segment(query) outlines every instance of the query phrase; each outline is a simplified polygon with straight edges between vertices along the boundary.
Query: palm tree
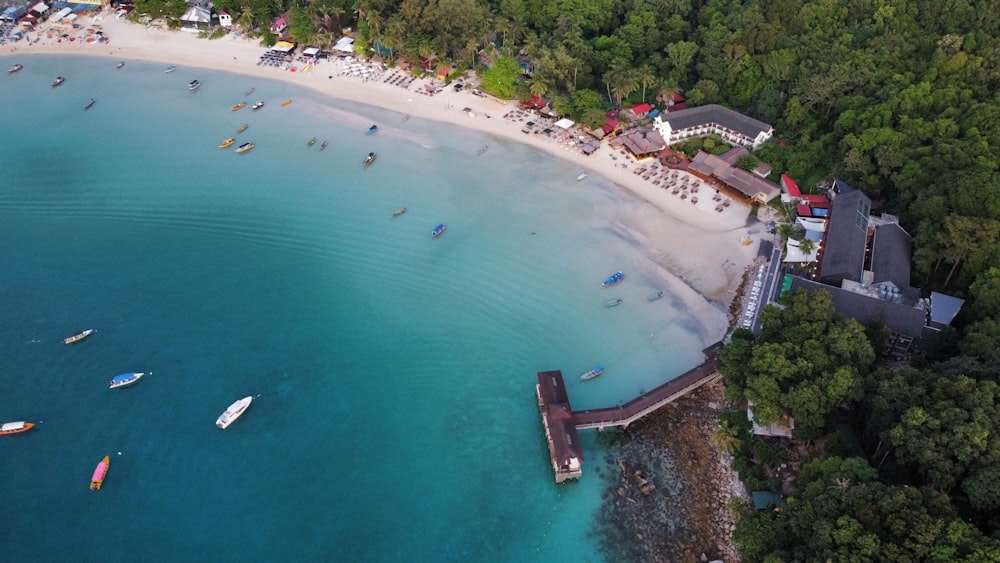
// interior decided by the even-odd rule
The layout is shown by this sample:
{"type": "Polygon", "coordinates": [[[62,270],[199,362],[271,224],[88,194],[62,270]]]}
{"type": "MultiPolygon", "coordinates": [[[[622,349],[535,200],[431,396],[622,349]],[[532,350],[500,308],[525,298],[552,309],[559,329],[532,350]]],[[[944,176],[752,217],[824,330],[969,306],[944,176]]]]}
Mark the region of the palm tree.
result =
{"type": "Polygon", "coordinates": [[[845,492],[849,489],[852,484],[850,478],[843,477],[839,477],[834,479],[832,484],[830,486],[831,489],[835,489],[841,492],[845,492]]]}
{"type": "Polygon", "coordinates": [[[809,239],[805,238],[799,242],[799,249],[803,254],[808,255],[813,251],[815,247],[815,242],[809,239]]]}
{"type": "Polygon", "coordinates": [[[535,73],[532,77],[529,84],[529,90],[532,95],[540,97],[544,96],[549,90],[548,86],[541,73],[535,73]]]}
{"type": "Polygon", "coordinates": [[[668,103],[674,96],[676,94],[680,93],[680,90],[676,83],[671,79],[665,79],[659,83],[656,99],[662,103],[668,103]]]}
{"type": "Polygon", "coordinates": [[[643,64],[639,69],[637,73],[637,79],[642,88],[642,101],[646,102],[646,89],[651,86],[652,86],[657,82],[657,78],[651,67],[647,64],[643,64]]]}
{"type": "Polygon", "coordinates": [[[711,438],[711,443],[731,456],[741,448],[742,442],[739,437],[739,429],[726,420],[723,420],[720,424],[711,438]]]}

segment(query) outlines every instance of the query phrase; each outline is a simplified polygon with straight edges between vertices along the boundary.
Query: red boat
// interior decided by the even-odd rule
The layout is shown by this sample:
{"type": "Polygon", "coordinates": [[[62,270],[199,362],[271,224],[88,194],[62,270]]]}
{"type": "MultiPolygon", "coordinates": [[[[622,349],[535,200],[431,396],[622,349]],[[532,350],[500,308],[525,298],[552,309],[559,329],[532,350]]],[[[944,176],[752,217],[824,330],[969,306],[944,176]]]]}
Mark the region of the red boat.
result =
{"type": "Polygon", "coordinates": [[[16,72],[21,70],[24,66],[20,64],[15,64],[14,66],[9,69],[8,70],[8,74],[12,74],[16,72]]]}
{"type": "Polygon", "coordinates": [[[12,422],[4,423],[0,428],[0,435],[15,434],[25,432],[29,430],[36,425],[33,423],[22,421],[12,422]]]}

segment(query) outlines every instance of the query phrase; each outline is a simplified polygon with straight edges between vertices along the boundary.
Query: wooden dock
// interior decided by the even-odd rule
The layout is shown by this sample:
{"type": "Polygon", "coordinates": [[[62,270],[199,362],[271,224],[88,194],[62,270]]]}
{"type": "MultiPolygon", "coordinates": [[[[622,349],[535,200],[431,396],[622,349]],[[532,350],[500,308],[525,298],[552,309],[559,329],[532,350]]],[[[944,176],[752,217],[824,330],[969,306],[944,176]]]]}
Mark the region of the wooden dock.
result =
{"type": "Polygon", "coordinates": [[[723,343],[719,342],[705,349],[706,360],[702,364],[622,405],[615,407],[583,410],[575,412],[571,409],[568,395],[561,371],[538,372],[536,394],[557,484],[581,476],[583,456],[576,430],[595,428],[600,430],[617,426],[626,427],[637,420],[705,384],[722,377],[718,370],[718,351],[723,343]]]}

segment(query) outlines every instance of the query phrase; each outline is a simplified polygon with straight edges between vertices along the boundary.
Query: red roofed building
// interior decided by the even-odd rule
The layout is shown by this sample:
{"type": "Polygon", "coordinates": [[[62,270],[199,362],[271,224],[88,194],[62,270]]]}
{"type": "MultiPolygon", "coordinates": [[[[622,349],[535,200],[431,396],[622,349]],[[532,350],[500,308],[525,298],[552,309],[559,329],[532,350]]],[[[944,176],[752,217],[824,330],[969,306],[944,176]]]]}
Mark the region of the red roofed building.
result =
{"type": "Polygon", "coordinates": [[[641,103],[633,106],[630,111],[637,117],[641,117],[646,115],[651,109],[650,105],[646,103],[641,103]]]}

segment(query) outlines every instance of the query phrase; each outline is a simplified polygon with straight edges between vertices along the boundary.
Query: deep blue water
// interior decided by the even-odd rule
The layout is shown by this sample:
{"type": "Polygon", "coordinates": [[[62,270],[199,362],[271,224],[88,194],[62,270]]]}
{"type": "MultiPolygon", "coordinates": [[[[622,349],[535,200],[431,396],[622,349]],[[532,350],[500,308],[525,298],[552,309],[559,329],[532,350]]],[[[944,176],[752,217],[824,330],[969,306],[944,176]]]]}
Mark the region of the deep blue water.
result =
{"type": "Polygon", "coordinates": [[[0,421],[37,421],[32,433],[0,438],[0,502],[6,515],[0,530],[0,561],[252,560],[257,561],[599,561],[592,520],[599,505],[601,450],[592,431],[582,433],[587,459],[582,482],[554,486],[533,391],[537,370],[564,369],[576,408],[620,403],[701,361],[697,324],[671,295],[650,304],[643,297],[659,284],[645,253],[616,228],[638,203],[598,178],[575,183],[576,169],[523,146],[384,110],[337,101],[285,84],[190,68],[164,75],[162,66],[132,62],[118,72],[108,59],[22,57],[23,72],[0,78],[3,132],[0,136],[0,308],[5,329],[0,341],[0,421]],[[213,421],[231,402],[254,394],[250,411],[224,432],[213,421]],[[108,390],[106,380],[127,370],[153,372],[131,388],[108,390]],[[87,488],[94,465],[108,453],[113,459],[103,490],[87,488]],[[229,111],[252,85],[265,109],[229,111]],[[257,144],[247,155],[216,147],[228,135],[257,144]],[[631,275],[614,290],[601,289],[599,282],[620,268],[631,275]],[[604,376],[582,385],[576,377],[597,362],[608,368],[604,376]],[[72,347],[60,340],[86,327],[99,332],[72,347]],[[626,300],[620,308],[603,308],[610,291],[626,300]],[[428,234],[437,223],[448,223],[448,232],[434,241],[428,234]],[[325,152],[305,145],[312,136],[330,142],[325,152]],[[368,150],[380,154],[372,168],[360,166],[368,150]],[[192,95],[185,85],[197,77],[204,85],[192,95]],[[377,136],[363,135],[371,122],[381,125],[377,136]],[[68,78],[58,89],[49,86],[56,74],[68,78]]]}

